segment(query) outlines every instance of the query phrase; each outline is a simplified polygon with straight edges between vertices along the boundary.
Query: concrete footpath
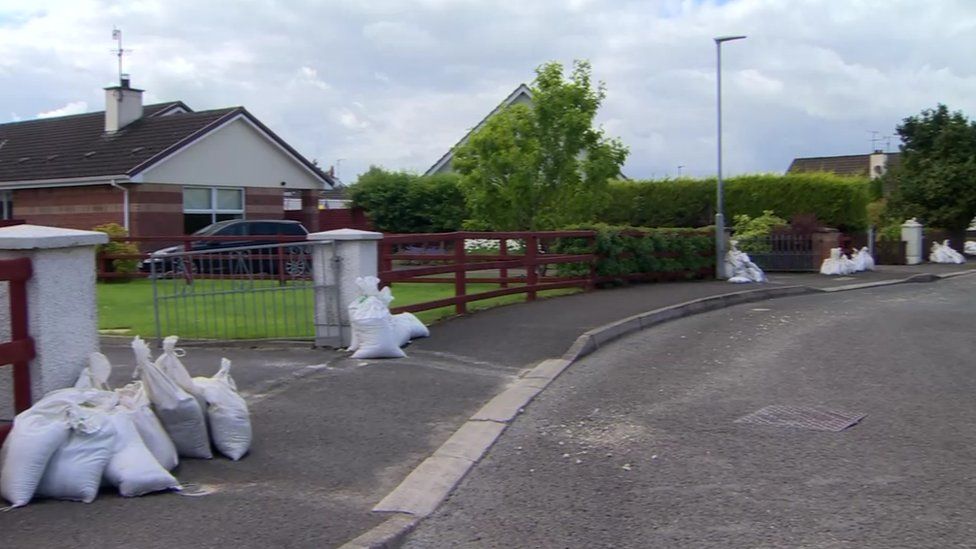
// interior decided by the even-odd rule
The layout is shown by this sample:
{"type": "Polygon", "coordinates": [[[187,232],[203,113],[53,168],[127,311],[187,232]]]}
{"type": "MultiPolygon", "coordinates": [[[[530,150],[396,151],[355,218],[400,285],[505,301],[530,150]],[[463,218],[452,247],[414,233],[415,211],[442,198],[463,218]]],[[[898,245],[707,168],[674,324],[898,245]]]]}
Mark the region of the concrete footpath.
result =
{"type": "MultiPolygon", "coordinates": [[[[251,408],[255,438],[252,452],[239,462],[186,460],[175,473],[196,497],[163,494],[126,500],[106,491],[91,505],[44,500],[0,515],[0,537],[3,547],[55,546],[70,538],[72,547],[136,546],[141,547],[338,547],[379,547],[395,543],[419,518],[428,515],[533,396],[576,357],[624,333],[677,317],[738,302],[874,283],[892,283],[914,277],[918,282],[972,270],[976,265],[881,266],[878,271],[836,279],[814,274],[773,274],[766,285],[736,285],[714,281],[638,285],[497,308],[433,325],[430,338],[412,343],[404,360],[351,360],[346,353],[295,346],[189,348],[184,361],[193,375],[212,375],[224,355],[234,362],[233,373],[251,408]],[[616,328],[597,329],[617,321],[616,328]],[[736,292],[741,297],[715,297],[736,292]]],[[[112,381],[118,386],[132,377],[131,354],[123,341],[105,341],[103,349],[116,366],[112,381]]]]}

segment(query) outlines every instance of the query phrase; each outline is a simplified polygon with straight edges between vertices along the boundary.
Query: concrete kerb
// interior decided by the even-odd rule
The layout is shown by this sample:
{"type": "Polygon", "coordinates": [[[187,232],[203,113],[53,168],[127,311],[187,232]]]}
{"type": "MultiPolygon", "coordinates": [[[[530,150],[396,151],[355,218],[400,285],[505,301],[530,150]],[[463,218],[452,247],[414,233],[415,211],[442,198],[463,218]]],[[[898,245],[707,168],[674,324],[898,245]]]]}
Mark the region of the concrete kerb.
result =
{"type": "Polygon", "coordinates": [[[561,358],[544,360],[483,407],[429,458],[423,462],[393,491],[374,507],[373,511],[398,513],[394,517],[344,545],[340,549],[382,548],[397,547],[422,519],[432,513],[502,434],[509,423],[552,381],[576,361],[617,338],[666,322],[700,313],[745,303],[806,294],[867,288],[913,282],[928,282],[976,272],[962,271],[938,276],[925,273],[903,279],[851,285],[826,289],[803,286],[791,286],[740,291],[703,298],[638,314],[588,331],[578,337],[561,358]]]}

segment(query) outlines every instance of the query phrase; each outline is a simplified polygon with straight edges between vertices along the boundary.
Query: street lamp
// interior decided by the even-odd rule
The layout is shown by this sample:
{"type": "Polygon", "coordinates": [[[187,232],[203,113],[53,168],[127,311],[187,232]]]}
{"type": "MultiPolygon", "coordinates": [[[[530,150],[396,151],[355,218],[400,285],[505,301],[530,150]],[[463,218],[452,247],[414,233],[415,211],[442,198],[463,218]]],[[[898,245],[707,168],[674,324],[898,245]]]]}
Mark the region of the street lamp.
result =
{"type": "Polygon", "coordinates": [[[745,39],[747,36],[726,36],[713,38],[716,44],[717,60],[717,206],[715,218],[716,231],[715,235],[716,255],[716,277],[720,279],[726,279],[724,256],[726,251],[725,238],[724,201],[724,192],[722,174],[722,134],[721,69],[721,47],[723,42],[745,39]]]}

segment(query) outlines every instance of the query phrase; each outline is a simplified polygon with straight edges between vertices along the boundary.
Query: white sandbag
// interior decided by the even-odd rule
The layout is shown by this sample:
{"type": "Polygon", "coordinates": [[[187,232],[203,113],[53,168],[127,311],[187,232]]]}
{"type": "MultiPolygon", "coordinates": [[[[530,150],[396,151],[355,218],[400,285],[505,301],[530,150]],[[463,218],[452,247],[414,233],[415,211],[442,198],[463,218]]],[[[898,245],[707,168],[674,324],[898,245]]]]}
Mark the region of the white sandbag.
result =
{"type": "Polygon", "coordinates": [[[116,390],[119,397],[119,404],[116,409],[117,413],[127,413],[133,422],[143,442],[162,467],[168,470],[173,470],[179,463],[178,454],[175,446],[162,424],[152,410],[149,398],[141,381],[136,381],[116,390]]]}
{"type": "Polygon", "coordinates": [[[964,253],[967,255],[976,255],[976,241],[966,241],[964,244],[964,253]]]}
{"type": "Polygon", "coordinates": [[[867,247],[862,247],[855,255],[853,258],[855,272],[860,272],[870,270],[874,271],[875,263],[873,258],[869,252],[867,247]]]}
{"type": "MultiPolygon", "coordinates": [[[[380,281],[377,277],[371,276],[357,277],[355,281],[359,291],[357,297],[348,305],[348,316],[351,320],[355,315],[356,309],[370,297],[376,297],[388,308],[390,302],[394,299],[389,288],[385,286],[381,291],[378,287],[380,281]]],[[[357,351],[359,347],[358,334],[353,330],[351,336],[350,344],[347,348],[348,351],[357,351]]]]}
{"type": "Polygon", "coordinates": [[[354,358],[401,358],[406,356],[400,348],[400,344],[392,317],[386,305],[378,297],[372,296],[365,299],[359,306],[351,319],[352,329],[359,344],[358,350],[351,356],[354,358]]]}
{"type": "Polygon", "coordinates": [[[36,492],[39,496],[90,503],[95,499],[98,493],[104,471],[114,453],[116,432],[107,412],[73,405],[68,411],[71,433],[67,441],[52,455],[36,492]]]}
{"type": "Polygon", "coordinates": [[[854,266],[843,261],[841,248],[837,247],[830,250],[830,257],[824,260],[821,266],[820,273],[826,275],[843,275],[850,274],[850,270],[854,266]]]}
{"type": "Polygon", "coordinates": [[[116,432],[114,452],[105,469],[104,476],[107,483],[118,488],[119,494],[124,497],[134,497],[153,492],[170,489],[181,489],[180,484],[155,458],[143,442],[133,422],[127,413],[111,413],[108,417],[116,432]]]}
{"type": "Polygon", "coordinates": [[[413,314],[408,312],[393,315],[394,320],[401,329],[405,329],[409,335],[409,339],[413,339],[429,337],[430,333],[428,328],[413,314]]]}
{"type": "Polygon", "coordinates": [[[200,391],[194,383],[189,373],[179,358],[185,355],[184,349],[175,348],[179,336],[172,335],[164,338],[163,343],[163,352],[155,362],[156,366],[182,389],[187,392],[194,395],[198,395],[200,391]]]}
{"type": "Polygon", "coordinates": [[[184,457],[208,459],[212,458],[204,413],[196,397],[186,392],[150,360],[148,347],[142,339],[137,336],[132,343],[133,350],[136,355],[136,373],[141,379],[150,401],[157,416],[172,440],[180,456],[184,457]]]}
{"type": "Polygon", "coordinates": [[[14,507],[26,505],[33,497],[50,459],[61,446],[69,439],[70,431],[66,406],[45,407],[36,405],[16,416],[12,428],[0,449],[0,495],[14,507]]]}
{"type": "Polygon", "coordinates": [[[93,388],[106,391],[110,390],[107,382],[112,370],[111,364],[105,355],[99,352],[94,352],[89,355],[89,366],[85,367],[82,371],[74,386],[76,388],[93,388]]]}
{"type": "Polygon", "coordinates": [[[965,263],[965,258],[958,252],[951,248],[949,240],[945,240],[942,244],[935,242],[932,245],[929,261],[935,263],[958,264],[965,263]]]}
{"type": "Polygon", "coordinates": [[[230,374],[231,361],[226,358],[222,358],[220,370],[211,378],[198,377],[193,380],[201,389],[208,403],[207,414],[210,434],[215,446],[220,453],[233,460],[238,460],[248,452],[252,439],[252,429],[247,404],[237,391],[236,384],[230,374]]]}
{"type": "Polygon", "coordinates": [[[730,249],[727,253],[725,259],[726,273],[729,277],[728,282],[733,283],[767,282],[766,274],[754,263],[748,255],[737,248],[737,241],[730,241],[730,249]]]}

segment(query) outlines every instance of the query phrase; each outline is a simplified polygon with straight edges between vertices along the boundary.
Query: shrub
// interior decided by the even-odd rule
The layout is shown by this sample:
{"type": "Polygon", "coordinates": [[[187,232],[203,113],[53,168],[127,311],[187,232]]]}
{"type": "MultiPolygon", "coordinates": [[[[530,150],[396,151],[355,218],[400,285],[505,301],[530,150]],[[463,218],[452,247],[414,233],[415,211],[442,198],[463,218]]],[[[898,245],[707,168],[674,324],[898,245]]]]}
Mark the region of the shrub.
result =
{"type": "MultiPolygon", "coordinates": [[[[140,254],[139,250],[137,246],[131,242],[111,240],[109,242],[97,246],[96,251],[99,254],[121,255],[128,254],[140,254]]],[[[138,271],[139,260],[134,258],[129,259],[123,258],[118,258],[111,261],[111,268],[112,272],[128,274],[138,271]]],[[[94,226],[92,230],[106,233],[111,238],[124,238],[128,236],[128,231],[123,227],[115,222],[94,226]]],[[[124,277],[119,280],[129,280],[124,277]]]]}
{"type": "Polygon", "coordinates": [[[374,166],[361,176],[355,184],[350,187],[350,194],[354,205],[363,208],[377,229],[384,232],[405,233],[449,232],[460,229],[467,214],[463,196],[458,186],[458,176],[454,174],[441,174],[430,176],[422,176],[405,172],[390,172],[374,166]]]}
{"type": "Polygon", "coordinates": [[[754,218],[746,214],[742,214],[734,216],[734,223],[733,227],[735,239],[740,250],[752,253],[771,251],[771,245],[767,238],[775,228],[787,227],[787,222],[783,219],[776,216],[772,210],[765,210],[762,215],[754,218]]]}
{"type": "MultiPolygon", "coordinates": [[[[610,277],[622,280],[631,275],[646,273],[683,273],[685,278],[696,278],[702,269],[713,266],[714,258],[711,253],[714,249],[713,231],[707,228],[699,229],[671,228],[647,228],[596,224],[573,227],[574,230],[584,229],[596,231],[596,253],[598,257],[596,269],[598,277],[610,277]]],[[[591,246],[585,238],[560,239],[553,249],[560,253],[589,253],[591,246]]],[[[563,274],[581,276],[586,267],[579,265],[563,265],[558,271],[563,274]]]]}
{"type": "MultiPolygon", "coordinates": [[[[866,208],[869,198],[869,182],[867,178],[843,177],[826,173],[807,173],[782,175],[765,174],[733,177],[725,181],[726,216],[733,219],[737,215],[761,216],[765,210],[773,210],[786,219],[799,214],[814,214],[823,224],[843,230],[860,230],[867,226],[866,208]]],[[[601,216],[602,221],[612,224],[651,227],[701,227],[713,223],[715,208],[715,179],[698,180],[683,178],[676,180],[650,181],[623,181],[611,182],[609,204],[601,216]]]]}

